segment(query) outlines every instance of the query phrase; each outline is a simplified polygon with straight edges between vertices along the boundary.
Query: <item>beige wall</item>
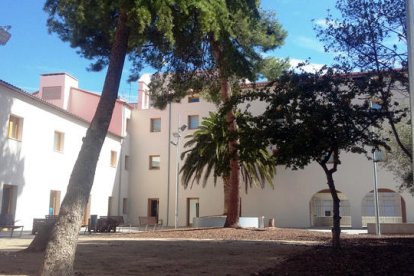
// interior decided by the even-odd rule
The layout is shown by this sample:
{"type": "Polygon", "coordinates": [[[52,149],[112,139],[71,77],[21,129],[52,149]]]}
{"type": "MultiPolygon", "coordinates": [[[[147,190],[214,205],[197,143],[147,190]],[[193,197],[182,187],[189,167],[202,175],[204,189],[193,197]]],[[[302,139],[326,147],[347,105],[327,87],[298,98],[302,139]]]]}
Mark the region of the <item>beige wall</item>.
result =
{"type": "MultiPolygon", "coordinates": [[[[167,208],[168,171],[167,167],[169,138],[168,133],[168,110],[146,109],[144,108],[133,111],[133,141],[131,148],[133,158],[134,170],[131,175],[130,195],[134,198],[131,207],[131,220],[136,223],[138,216],[147,215],[147,198],[160,198],[160,218],[166,223],[167,209],[169,209],[168,225],[174,225],[175,183],[176,158],[175,147],[171,145],[170,154],[171,165],[170,170],[170,202],[167,208]],[[159,154],[161,158],[161,168],[158,172],[149,170],[148,156],[152,154],[159,154]],[[150,133],[150,118],[162,118],[162,131],[158,133],[150,133]]],[[[317,163],[312,163],[303,170],[293,171],[280,166],[277,169],[277,175],[274,181],[274,188],[268,186],[264,189],[256,188],[250,189],[246,195],[242,183],[242,216],[264,216],[268,218],[275,218],[276,225],[282,227],[310,227],[310,200],[315,193],[328,188],[326,178],[322,169],[317,163]]],[[[363,155],[341,153],[342,162],[334,176],[336,187],[349,199],[352,219],[352,227],[357,228],[362,226],[361,209],[362,198],[373,189],[373,164],[363,155]]],[[[223,209],[223,194],[221,181],[215,187],[210,180],[204,189],[198,184],[185,190],[180,185],[179,202],[179,225],[184,226],[186,222],[186,210],[187,198],[191,197],[200,198],[200,216],[221,214],[223,209]]],[[[215,110],[215,106],[202,100],[198,103],[188,103],[187,99],[183,99],[181,104],[172,104],[171,121],[172,132],[176,131],[179,114],[182,122],[186,122],[187,115],[199,114],[200,118],[208,115],[209,111],[215,110]]],[[[390,189],[396,191],[398,185],[393,178],[392,174],[379,167],[378,187],[390,189]]],[[[414,201],[412,196],[403,192],[401,195],[406,203],[407,221],[414,222],[414,201]]],[[[252,104],[251,108],[256,114],[262,112],[265,106],[263,103],[257,102],[252,104]]],[[[192,131],[185,130],[185,136],[192,131]]]]}

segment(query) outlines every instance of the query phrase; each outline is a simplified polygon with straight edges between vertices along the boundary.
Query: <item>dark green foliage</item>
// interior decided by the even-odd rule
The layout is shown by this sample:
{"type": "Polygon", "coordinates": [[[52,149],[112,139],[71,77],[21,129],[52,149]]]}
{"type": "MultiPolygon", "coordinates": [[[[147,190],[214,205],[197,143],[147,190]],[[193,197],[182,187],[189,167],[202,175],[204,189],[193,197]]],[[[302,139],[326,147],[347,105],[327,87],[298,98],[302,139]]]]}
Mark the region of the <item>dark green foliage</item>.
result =
{"type": "Polygon", "coordinates": [[[373,1],[363,0],[337,0],[336,7],[341,14],[341,18],[335,18],[330,12],[326,20],[326,26],[316,26],[315,28],[321,41],[325,44],[325,50],[336,54],[336,67],[343,71],[350,72],[361,71],[369,74],[363,80],[369,89],[368,94],[372,97],[380,101],[382,110],[386,117],[398,145],[407,156],[412,160],[412,153],[400,140],[396,126],[408,113],[408,109],[398,103],[398,98],[402,95],[408,96],[407,59],[407,38],[405,0],[377,0],[373,1]]]}
{"type": "MultiPolygon", "coordinates": [[[[199,128],[192,134],[187,136],[190,140],[187,141],[184,146],[189,149],[182,153],[181,158],[186,160],[181,170],[182,176],[182,182],[186,186],[201,182],[206,185],[208,178],[212,173],[215,184],[218,177],[228,178],[230,173],[230,160],[231,156],[228,147],[228,143],[231,138],[224,117],[216,113],[210,113],[209,118],[204,118],[199,128]]],[[[246,193],[248,187],[256,186],[263,187],[266,182],[273,186],[272,180],[276,172],[275,161],[268,149],[267,144],[258,139],[253,139],[257,132],[252,126],[250,126],[241,113],[237,113],[236,118],[239,129],[236,135],[239,142],[238,149],[242,178],[245,185],[246,193]]]]}
{"type": "MultiPolygon", "coordinates": [[[[322,164],[327,161],[326,157],[332,154],[335,149],[345,152],[367,153],[367,145],[376,146],[386,144],[372,128],[380,129],[383,115],[380,110],[371,109],[366,95],[365,82],[361,83],[349,76],[337,74],[331,69],[317,73],[293,73],[282,76],[274,86],[274,92],[269,94],[265,100],[270,104],[258,122],[261,126],[265,139],[269,139],[271,143],[277,146],[277,152],[276,157],[279,164],[284,164],[295,169],[302,168],[314,160],[322,164]]],[[[339,159],[335,161],[340,163],[339,159]]]]}
{"type": "Polygon", "coordinates": [[[333,212],[332,243],[334,248],[340,248],[340,218],[339,207],[340,201],[335,186],[333,175],[337,170],[340,163],[340,154],[345,152],[362,153],[368,154],[368,150],[382,146],[388,148],[385,140],[381,138],[378,131],[381,127],[385,115],[382,109],[374,109],[370,108],[369,88],[366,82],[349,75],[336,73],[332,68],[323,68],[318,73],[291,72],[280,77],[278,81],[273,84],[273,92],[263,92],[246,94],[241,100],[251,100],[256,98],[269,103],[263,114],[256,117],[251,117],[251,122],[260,132],[261,140],[269,143],[275,146],[274,154],[277,164],[282,164],[293,169],[300,169],[312,162],[317,162],[324,171],[333,201],[333,212]]]}
{"type": "Polygon", "coordinates": [[[336,18],[329,12],[325,22],[327,26],[316,26],[315,28],[321,41],[325,44],[325,50],[336,53],[336,60],[341,67],[349,70],[376,71],[383,70],[387,71],[396,68],[407,68],[406,29],[406,21],[405,0],[336,0],[336,7],[340,14],[340,18],[336,18]]]}
{"type": "MultiPolygon", "coordinates": [[[[180,101],[190,90],[200,93],[216,103],[220,103],[222,99],[218,96],[220,88],[218,76],[234,79],[233,84],[237,84],[242,79],[256,80],[261,69],[269,63],[261,57],[261,52],[271,50],[281,46],[286,35],[280,24],[275,20],[274,15],[260,10],[256,1],[232,1],[225,4],[212,2],[203,2],[203,8],[217,12],[226,16],[227,20],[213,22],[221,29],[209,29],[202,25],[203,10],[194,10],[187,15],[188,19],[181,23],[180,27],[173,30],[180,33],[184,32],[188,33],[191,41],[180,40],[175,43],[172,49],[162,49],[158,54],[163,56],[163,63],[151,63],[159,72],[153,76],[150,88],[151,97],[155,107],[164,108],[168,102],[180,101]],[[220,52],[220,59],[214,53],[213,47],[220,52]]],[[[273,60],[272,65],[278,64],[273,60]]],[[[278,66],[284,69],[283,65],[278,66]]],[[[282,60],[281,64],[286,64],[282,60]]]]}
{"type": "MultiPolygon", "coordinates": [[[[412,194],[414,194],[413,177],[412,172],[411,161],[408,157],[401,149],[391,131],[388,136],[389,136],[390,140],[389,144],[390,148],[390,152],[387,153],[386,157],[385,162],[381,164],[393,173],[396,181],[400,184],[400,190],[408,190],[412,194]]],[[[400,124],[396,125],[397,130],[402,143],[404,144],[407,149],[411,151],[412,142],[411,139],[411,126],[405,122],[401,122],[400,124]]]]}

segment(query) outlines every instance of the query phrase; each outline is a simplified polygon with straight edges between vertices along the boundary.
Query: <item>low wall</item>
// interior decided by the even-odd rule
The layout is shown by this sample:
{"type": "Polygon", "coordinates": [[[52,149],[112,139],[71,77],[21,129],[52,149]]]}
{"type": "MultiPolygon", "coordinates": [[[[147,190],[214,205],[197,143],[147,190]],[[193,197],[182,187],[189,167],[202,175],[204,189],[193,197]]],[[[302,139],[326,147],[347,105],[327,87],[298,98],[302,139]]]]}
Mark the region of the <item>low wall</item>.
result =
{"type": "MultiPolygon", "coordinates": [[[[207,217],[197,217],[193,218],[193,227],[223,227],[225,222],[226,218],[225,216],[211,216],[207,217]]],[[[244,228],[258,228],[259,226],[259,218],[257,217],[240,217],[240,226],[244,228]]]]}
{"type": "MultiPolygon", "coordinates": [[[[414,234],[414,223],[381,223],[380,225],[381,233],[384,234],[414,234]]],[[[368,234],[375,234],[376,232],[376,224],[374,223],[367,223],[367,226],[368,234]]]]}

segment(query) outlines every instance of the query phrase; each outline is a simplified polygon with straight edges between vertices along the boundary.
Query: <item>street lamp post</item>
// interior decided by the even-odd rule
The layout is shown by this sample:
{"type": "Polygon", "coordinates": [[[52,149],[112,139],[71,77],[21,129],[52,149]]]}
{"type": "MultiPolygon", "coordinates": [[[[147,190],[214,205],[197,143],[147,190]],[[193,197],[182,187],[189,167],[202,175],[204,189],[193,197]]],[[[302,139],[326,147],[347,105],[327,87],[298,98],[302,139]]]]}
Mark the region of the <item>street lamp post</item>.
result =
{"type": "MultiPolygon", "coordinates": [[[[176,177],[175,186],[176,190],[175,207],[175,220],[174,227],[177,228],[178,224],[178,207],[179,187],[179,177],[180,161],[179,163],[180,157],[180,140],[182,132],[188,127],[184,124],[179,127],[178,126],[177,132],[173,132],[172,136],[176,139],[169,142],[176,147],[176,177]]],[[[178,124],[179,126],[180,124],[180,119],[178,124]]]]}
{"type": "Polygon", "coordinates": [[[380,219],[379,206],[378,189],[377,168],[377,164],[378,162],[382,162],[384,159],[383,152],[380,150],[376,149],[373,153],[374,176],[374,206],[375,210],[376,228],[376,235],[381,235],[380,219]]]}
{"type": "Polygon", "coordinates": [[[9,26],[0,26],[0,45],[5,45],[8,41],[10,39],[11,35],[8,31],[11,27],[9,26]]]}

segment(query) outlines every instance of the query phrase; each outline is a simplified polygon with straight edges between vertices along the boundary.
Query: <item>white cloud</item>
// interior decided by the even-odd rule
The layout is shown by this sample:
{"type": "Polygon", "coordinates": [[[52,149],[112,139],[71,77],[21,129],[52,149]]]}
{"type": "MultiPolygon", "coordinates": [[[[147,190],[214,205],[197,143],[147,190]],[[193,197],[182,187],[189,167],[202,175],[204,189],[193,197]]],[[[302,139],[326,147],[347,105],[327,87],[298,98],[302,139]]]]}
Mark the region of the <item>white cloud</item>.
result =
{"type": "Polygon", "coordinates": [[[324,49],[323,44],[316,39],[314,39],[304,36],[299,36],[294,39],[295,44],[303,48],[310,49],[320,53],[325,53],[324,49]]]}
{"type": "Polygon", "coordinates": [[[314,24],[325,29],[326,28],[331,25],[335,27],[339,27],[339,24],[333,20],[328,20],[328,22],[326,18],[318,18],[320,19],[315,19],[313,20],[314,24]]]}
{"type": "Polygon", "coordinates": [[[314,22],[315,24],[323,28],[326,28],[328,25],[326,21],[326,19],[315,19],[314,22]]]}
{"type": "MultiPolygon", "coordinates": [[[[314,63],[310,63],[302,67],[302,68],[304,71],[313,73],[319,70],[325,65],[322,64],[314,63]]],[[[300,63],[304,63],[305,61],[303,60],[293,58],[289,59],[289,61],[290,64],[292,69],[296,68],[300,63]]]]}

